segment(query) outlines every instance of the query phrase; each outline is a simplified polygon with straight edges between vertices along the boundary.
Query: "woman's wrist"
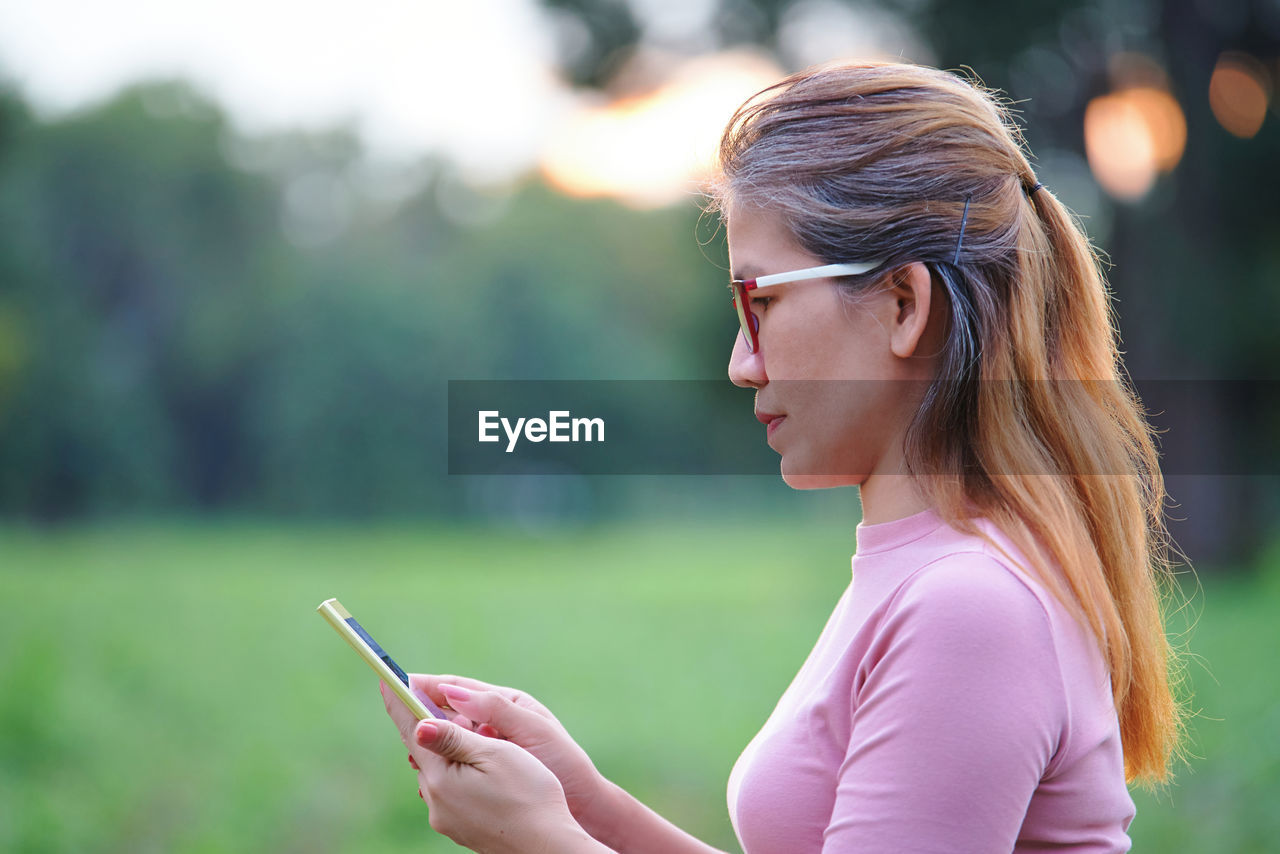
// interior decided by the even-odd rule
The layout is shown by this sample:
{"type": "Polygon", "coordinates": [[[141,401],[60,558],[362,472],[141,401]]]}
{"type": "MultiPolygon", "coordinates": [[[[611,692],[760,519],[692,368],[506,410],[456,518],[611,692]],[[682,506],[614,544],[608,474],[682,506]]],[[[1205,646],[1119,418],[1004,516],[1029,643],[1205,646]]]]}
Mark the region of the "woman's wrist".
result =
{"type": "Polygon", "coordinates": [[[623,797],[625,793],[622,789],[601,775],[594,796],[573,813],[575,820],[591,837],[610,846],[610,840],[616,837],[622,817],[623,797]]]}
{"type": "Polygon", "coordinates": [[[606,850],[624,854],[723,854],[680,829],[641,803],[616,784],[602,778],[599,794],[592,801],[589,809],[580,816],[575,816],[584,830],[606,850]]]}
{"type": "Polygon", "coordinates": [[[586,829],[576,822],[569,822],[542,836],[544,843],[540,850],[549,854],[616,854],[614,850],[592,836],[586,829]]]}

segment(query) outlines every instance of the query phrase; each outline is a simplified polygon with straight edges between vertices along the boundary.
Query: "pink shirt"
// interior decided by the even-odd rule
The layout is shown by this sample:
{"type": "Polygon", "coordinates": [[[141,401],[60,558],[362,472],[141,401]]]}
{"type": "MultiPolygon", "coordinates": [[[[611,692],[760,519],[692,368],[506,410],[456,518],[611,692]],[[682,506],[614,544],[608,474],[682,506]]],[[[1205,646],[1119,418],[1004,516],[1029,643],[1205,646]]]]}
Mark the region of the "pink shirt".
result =
{"type": "MultiPolygon", "coordinates": [[[[1131,847],[1126,831],[1136,811],[1125,784],[1119,728],[1106,669],[1093,638],[1034,577],[977,537],[961,535],[929,510],[894,522],[858,526],[852,582],[843,594],[815,646],[767,722],[741,755],[729,779],[729,811],[745,854],[850,854],[868,852],[1123,852],[1131,847]]],[[[978,523],[1023,564],[1021,553],[985,519],[978,523]]]]}

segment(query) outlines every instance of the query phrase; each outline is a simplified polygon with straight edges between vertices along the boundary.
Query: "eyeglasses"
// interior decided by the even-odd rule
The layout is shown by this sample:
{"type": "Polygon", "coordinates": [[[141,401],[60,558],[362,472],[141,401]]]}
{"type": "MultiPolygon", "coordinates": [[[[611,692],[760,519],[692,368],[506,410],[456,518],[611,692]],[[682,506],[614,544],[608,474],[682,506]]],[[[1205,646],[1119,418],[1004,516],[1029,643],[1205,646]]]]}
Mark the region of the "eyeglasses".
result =
{"type": "Polygon", "coordinates": [[[862,263],[827,265],[768,275],[742,280],[732,280],[729,285],[743,335],[751,354],[759,350],[759,320],[749,308],[747,291],[788,283],[816,279],[864,274],[882,266],[883,260],[862,263]]]}

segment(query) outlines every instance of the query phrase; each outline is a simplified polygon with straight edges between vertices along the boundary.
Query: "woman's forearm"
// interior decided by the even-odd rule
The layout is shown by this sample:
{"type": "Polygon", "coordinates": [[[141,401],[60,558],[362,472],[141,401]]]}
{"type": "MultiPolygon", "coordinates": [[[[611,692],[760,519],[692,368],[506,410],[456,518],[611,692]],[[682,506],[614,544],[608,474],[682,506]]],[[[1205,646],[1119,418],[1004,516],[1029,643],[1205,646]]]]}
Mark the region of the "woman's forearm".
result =
{"type": "Polygon", "coordinates": [[[672,824],[615,784],[606,781],[600,806],[592,811],[592,815],[579,819],[584,829],[594,838],[619,854],[725,854],[719,850],[704,843],[672,824]]]}
{"type": "MultiPolygon", "coordinates": [[[[561,832],[551,833],[544,838],[542,847],[538,850],[550,854],[616,854],[615,850],[589,835],[584,828],[575,825],[570,829],[565,829],[561,832]]],[[[520,850],[529,851],[528,846],[520,850]]]]}

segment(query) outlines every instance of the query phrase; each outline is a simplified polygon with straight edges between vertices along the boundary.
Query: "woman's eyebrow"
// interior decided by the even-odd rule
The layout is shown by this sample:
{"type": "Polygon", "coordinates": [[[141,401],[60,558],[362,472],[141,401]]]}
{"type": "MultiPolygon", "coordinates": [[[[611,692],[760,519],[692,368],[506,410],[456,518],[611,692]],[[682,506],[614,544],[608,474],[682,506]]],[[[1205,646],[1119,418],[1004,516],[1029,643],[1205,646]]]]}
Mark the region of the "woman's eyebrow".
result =
{"type": "Polygon", "coordinates": [[[757,278],[761,274],[758,267],[753,265],[749,265],[736,272],[731,272],[731,278],[735,281],[742,281],[753,278],[757,278]]]}

